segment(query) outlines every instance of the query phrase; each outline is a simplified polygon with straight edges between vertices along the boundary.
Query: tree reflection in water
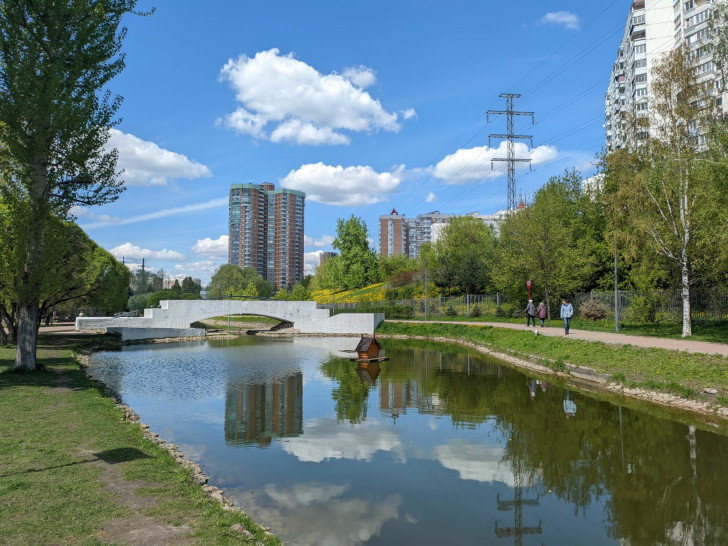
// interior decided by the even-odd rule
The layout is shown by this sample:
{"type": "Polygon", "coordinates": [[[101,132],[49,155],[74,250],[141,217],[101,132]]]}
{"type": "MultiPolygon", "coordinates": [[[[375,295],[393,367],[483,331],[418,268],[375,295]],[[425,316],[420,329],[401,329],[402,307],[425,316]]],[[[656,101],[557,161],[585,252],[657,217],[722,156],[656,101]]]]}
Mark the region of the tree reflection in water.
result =
{"type": "Polygon", "coordinates": [[[395,418],[414,408],[421,413],[449,417],[457,428],[477,428],[489,420],[508,439],[501,461],[514,472],[514,499],[499,500],[499,508],[518,508],[513,529],[504,527],[511,535],[540,531],[540,526],[523,526],[523,508],[550,491],[572,506],[575,513],[584,512],[595,502],[605,503],[608,536],[633,544],[728,544],[728,498],[724,486],[728,468],[728,440],[723,436],[663,417],[615,405],[537,378],[526,378],[521,373],[484,358],[448,346],[412,344],[387,340],[386,348],[390,361],[382,365],[375,384],[362,378],[355,365],[345,359],[331,359],[322,365],[325,374],[339,383],[333,394],[338,418],[355,424],[366,420],[371,393],[378,390],[380,414],[395,418]]]}

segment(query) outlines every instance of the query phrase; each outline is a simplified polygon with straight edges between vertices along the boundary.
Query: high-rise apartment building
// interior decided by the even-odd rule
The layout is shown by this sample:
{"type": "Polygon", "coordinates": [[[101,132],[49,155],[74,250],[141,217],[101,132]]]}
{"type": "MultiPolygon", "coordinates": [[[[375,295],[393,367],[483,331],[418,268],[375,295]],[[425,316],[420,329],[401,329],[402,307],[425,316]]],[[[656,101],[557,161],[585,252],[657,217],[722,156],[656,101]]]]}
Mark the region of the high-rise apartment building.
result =
{"type": "Polygon", "coordinates": [[[379,216],[379,229],[380,251],[380,256],[395,256],[407,254],[408,242],[406,220],[404,215],[399,215],[397,211],[393,208],[391,214],[379,216]]]}
{"type": "MultiPolygon", "coordinates": [[[[441,213],[437,211],[421,214],[414,218],[407,218],[393,209],[389,215],[383,215],[379,217],[380,223],[379,233],[380,249],[380,256],[392,256],[403,255],[413,258],[418,257],[423,244],[436,242],[442,235],[443,230],[452,219],[463,215],[441,213]]],[[[492,215],[481,215],[475,212],[466,215],[479,219],[494,228],[497,233],[499,229],[499,222],[507,216],[506,211],[499,211],[492,215]]]]}
{"type": "Polygon", "coordinates": [[[229,205],[229,262],[242,268],[252,267],[268,281],[274,283],[277,288],[292,286],[303,279],[304,263],[304,209],[305,193],[288,189],[276,189],[272,183],[258,184],[234,184],[230,186],[229,205]]]}
{"type": "MultiPolygon", "coordinates": [[[[718,73],[710,51],[710,38],[708,24],[710,11],[714,3],[726,0],[634,0],[631,5],[622,40],[614,63],[605,101],[605,125],[606,147],[608,152],[624,147],[632,138],[641,139],[647,135],[641,134],[633,135],[629,121],[631,117],[650,116],[650,93],[652,75],[651,71],[662,55],[683,44],[687,46],[690,55],[693,60],[698,81],[705,83],[715,97],[719,108],[726,112],[725,87],[718,73]]],[[[698,137],[698,144],[702,143],[703,135],[698,137]]]]}

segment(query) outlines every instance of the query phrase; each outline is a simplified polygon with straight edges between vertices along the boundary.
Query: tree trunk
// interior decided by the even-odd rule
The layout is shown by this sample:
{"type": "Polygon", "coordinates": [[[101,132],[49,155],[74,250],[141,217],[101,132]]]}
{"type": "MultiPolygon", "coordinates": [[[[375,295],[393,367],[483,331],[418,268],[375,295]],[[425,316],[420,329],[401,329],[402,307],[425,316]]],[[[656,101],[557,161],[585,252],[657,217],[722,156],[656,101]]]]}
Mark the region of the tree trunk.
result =
{"type": "Polygon", "coordinates": [[[687,251],[684,247],[682,251],[681,262],[682,284],[682,338],[689,337],[692,335],[690,299],[689,274],[687,254],[687,251]]]}
{"type": "Polygon", "coordinates": [[[550,322],[551,318],[550,296],[548,286],[544,286],[545,299],[546,303],[547,313],[547,317],[550,322]]]}
{"type": "Polygon", "coordinates": [[[38,306],[38,301],[18,306],[18,340],[15,363],[13,369],[18,371],[22,370],[33,371],[37,369],[36,360],[37,334],[38,306]]]}
{"type": "Polygon", "coordinates": [[[15,306],[11,305],[11,313],[8,313],[7,309],[4,304],[0,304],[0,328],[4,329],[3,327],[7,328],[7,335],[9,343],[16,344],[17,340],[17,330],[15,320],[15,306]]]}

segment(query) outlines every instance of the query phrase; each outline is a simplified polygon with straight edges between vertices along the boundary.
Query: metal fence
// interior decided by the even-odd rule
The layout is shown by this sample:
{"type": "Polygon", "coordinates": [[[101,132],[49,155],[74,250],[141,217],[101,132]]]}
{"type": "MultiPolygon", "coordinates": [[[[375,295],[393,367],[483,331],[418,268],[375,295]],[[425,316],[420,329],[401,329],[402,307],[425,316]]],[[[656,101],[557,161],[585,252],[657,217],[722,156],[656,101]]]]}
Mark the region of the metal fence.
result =
{"type": "MultiPolygon", "coordinates": [[[[393,305],[412,308],[412,318],[452,316],[494,316],[498,312],[501,316],[512,317],[522,317],[527,302],[526,297],[515,301],[499,293],[485,295],[441,296],[434,297],[363,303],[331,303],[318,305],[319,307],[341,311],[353,311],[362,306],[368,307],[377,306],[385,307],[393,305]]],[[[620,320],[638,320],[632,308],[635,301],[648,302],[656,320],[668,322],[680,322],[682,318],[682,301],[681,290],[658,290],[646,295],[635,291],[618,291],[618,300],[620,320]]],[[[712,289],[692,289],[690,295],[692,319],[728,319],[728,288],[720,287],[712,289]]],[[[608,310],[607,318],[613,320],[614,316],[615,295],[614,291],[594,291],[575,294],[570,297],[576,316],[580,316],[580,307],[589,300],[596,299],[603,303],[608,310]]],[[[554,297],[551,302],[551,317],[558,317],[561,301],[554,297]]]]}

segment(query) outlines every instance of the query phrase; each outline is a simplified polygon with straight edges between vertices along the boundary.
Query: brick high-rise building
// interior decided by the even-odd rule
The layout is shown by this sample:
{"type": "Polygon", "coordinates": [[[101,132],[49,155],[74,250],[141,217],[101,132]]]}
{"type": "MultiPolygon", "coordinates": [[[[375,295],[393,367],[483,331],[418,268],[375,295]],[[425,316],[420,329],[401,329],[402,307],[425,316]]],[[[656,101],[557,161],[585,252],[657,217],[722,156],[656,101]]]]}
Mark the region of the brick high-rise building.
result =
{"type": "Polygon", "coordinates": [[[400,216],[394,208],[389,215],[383,215],[379,217],[380,224],[379,228],[380,252],[380,256],[388,256],[407,255],[408,242],[407,237],[407,228],[404,214],[400,216]]]}
{"type": "Polygon", "coordinates": [[[303,279],[304,271],[304,209],[305,193],[288,189],[276,189],[272,183],[258,184],[234,184],[230,186],[229,205],[229,262],[242,268],[252,267],[268,281],[274,283],[277,288],[292,286],[303,279]]]}

